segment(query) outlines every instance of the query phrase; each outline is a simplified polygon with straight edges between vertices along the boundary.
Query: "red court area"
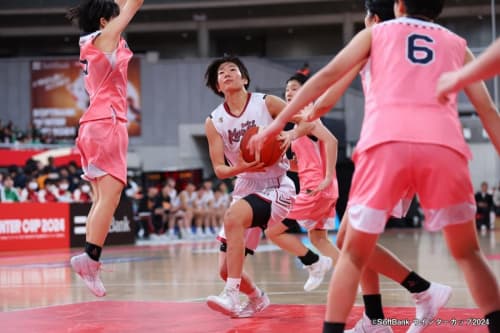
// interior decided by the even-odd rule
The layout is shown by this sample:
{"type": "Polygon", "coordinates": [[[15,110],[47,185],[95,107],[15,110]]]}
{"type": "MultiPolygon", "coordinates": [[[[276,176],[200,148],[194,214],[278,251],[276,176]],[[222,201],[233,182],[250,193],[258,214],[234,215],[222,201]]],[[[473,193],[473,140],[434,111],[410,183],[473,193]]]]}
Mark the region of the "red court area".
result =
{"type": "MultiPolygon", "coordinates": [[[[272,305],[262,313],[253,318],[241,319],[232,319],[211,311],[204,303],[146,302],[97,301],[9,312],[0,313],[0,333],[105,333],[110,332],[117,333],[140,332],[153,333],[157,332],[186,333],[289,333],[321,333],[325,305],[272,305]]],[[[426,329],[425,333],[449,332],[488,333],[487,328],[474,320],[480,318],[479,312],[472,309],[448,308],[440,311],[437,319],[442,321],[426,329]],[[457,319],[456,325],[444,322],[453,318],[457,319]],[[469,318],[473,320],[459,322],[469,318]]],[[[398,319],[412,318],[415,309],[408,307],[387,307],[385,313],[387,318],[398,319]]],[[[349,318],[347,328],[351,328],[362,314],[362,307],[355,307],[349,318]]],[[[393,325],[394,333],[406,332],[408,327],[393,325]]]]}

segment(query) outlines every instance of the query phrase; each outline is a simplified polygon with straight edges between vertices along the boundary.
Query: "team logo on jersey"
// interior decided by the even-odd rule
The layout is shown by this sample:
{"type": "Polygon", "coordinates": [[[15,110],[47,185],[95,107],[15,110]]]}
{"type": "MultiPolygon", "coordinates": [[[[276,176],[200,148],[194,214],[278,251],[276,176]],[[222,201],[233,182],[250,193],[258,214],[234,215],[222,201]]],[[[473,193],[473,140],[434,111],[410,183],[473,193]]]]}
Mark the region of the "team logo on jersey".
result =
{"type": "Polygon", "coordinates": [[[255,120],[250,120],[243,123],[241,123],[240,128],[228,129],[228,134],[229,144],[232,144],[236,142],[239,142],[245,133],[248,129],[256,126],[255,120]]]}
{"type": "Polygon", "coordinates": [[[218,120],[221,124],[223,121],[223,117],[219,117],[221,118],[218,118],[218,120]]]}

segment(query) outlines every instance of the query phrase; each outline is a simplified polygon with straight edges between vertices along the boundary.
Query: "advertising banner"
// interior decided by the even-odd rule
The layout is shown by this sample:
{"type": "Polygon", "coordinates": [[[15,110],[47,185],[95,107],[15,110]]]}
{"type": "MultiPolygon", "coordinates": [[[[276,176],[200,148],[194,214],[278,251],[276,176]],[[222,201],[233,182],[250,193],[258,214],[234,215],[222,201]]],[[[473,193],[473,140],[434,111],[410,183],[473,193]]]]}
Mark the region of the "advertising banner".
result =
{"type": "MultiPolygon", "coordinates": [[[[89,97],[85,88],[81,65],[77,57],[70,59],[44,60],[31,61],[31,88],[32,122],[44,135],[52,137],[56,140],[64,140],[69,141],[74,139],[77,133],[78,121],[89,105],[89,97]]],[[[130,136],[139,136],[141,132],[141,93],[140,70],[140,58],[133,58],[129,64],[128,79],[128,102],[129,106],[128,115],[128,128],[130,136]]]]}
{"type": "Polygon", "coordinates": [[[69,247],[69,206],[65,203],[5,203],[0,205],[0,251],[8,251],[27,250],[44,249],[65,248],[69,247]]]}
{"type": "MultiPolygon", "coordinates": [[[[116,211],[110,229],[109,234],[107,235],[105,244],[110,245],[133,244],[135,240],[135,234],[133,230],[133,217],[132,206],[130,200],[122,198],[116,211]]],[[[91,205],[88,203],[72,203],[70,206],[70,247],[79,247],[84,246],[85,242],[86,222],[88,213],[91,205]]]]}

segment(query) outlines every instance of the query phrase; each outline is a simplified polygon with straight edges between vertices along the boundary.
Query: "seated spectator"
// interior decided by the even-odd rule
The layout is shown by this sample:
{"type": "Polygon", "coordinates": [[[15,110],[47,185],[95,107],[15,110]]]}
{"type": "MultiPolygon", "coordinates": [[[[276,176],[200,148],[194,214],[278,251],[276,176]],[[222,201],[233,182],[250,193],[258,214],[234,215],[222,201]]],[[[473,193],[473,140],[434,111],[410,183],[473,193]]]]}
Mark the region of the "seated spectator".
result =
{"type": "Polygon", "coordinates": [[[6,175],[4,179],[2,188],[0,194],[0,198],[1,202],[20,202],[19,194],[17,189],[13,186],[14,184],[12,177],[10,175],[6,175]]]}
{"type": "Polygon", "coordinates": [[[23,202],[40,202],[40,194],[38,191],[38,184],[35,179],[31,178],[28,178],[27,182],[27,186],[21,190],[20,197],[20,201],[23,202]]]}
{"type": "Polygon", "coordinates": [[[58,189],[55,183],[55,180],[49,177],[48,176],[45,180],[44,184],[44,188],[39,191],[39,196],[40,202],[56,202],[58,201],[57,196],[56,194],[58,189]]]}
{"type": "Polygon", "coordinates": [[[143,197],[139,203],[138,212],[139,220],[140,224],[140,228],[144,230],[144,235],[146,238],[149,237],[150,232],[154,232],[155,235],[158,235],[163,232],[163,210],[161,198],[160,199],[158,188],[155,186],[149,186],[147,190],[147,194],[143,197]]]}
{"type": "Polygon", "coordinates": [[[54,194],[56,195],[58,203],[59,202],[72,202],[72,194],[69,190],[69,182],[67,178],[61,178],[56,182],[57,189],[54,194]]]}

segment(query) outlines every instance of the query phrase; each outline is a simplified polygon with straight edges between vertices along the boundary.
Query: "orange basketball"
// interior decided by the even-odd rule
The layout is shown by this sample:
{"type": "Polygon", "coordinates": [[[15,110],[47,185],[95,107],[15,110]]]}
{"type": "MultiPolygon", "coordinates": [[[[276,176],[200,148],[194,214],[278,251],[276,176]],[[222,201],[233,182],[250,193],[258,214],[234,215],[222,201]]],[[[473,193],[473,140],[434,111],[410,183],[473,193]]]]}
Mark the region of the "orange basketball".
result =
{"type": "MultiPolygon", "coordinates": [[[[263,147],[257,154],[260,154],[260,161],[264,163],[265,166],[270,166],[274,164],[278,161],[285,151],[285,150],[280,148],[281,142],[276,138],[266,142],[263,147]]],[[[242,154],[243,159],[247,162],[254,162],[255,158],[254,154],[251,154],[247,146],[249,139],[259,131],[259,127],[252,127],[246,131],[240,143],[240,150],[242,154]]]]}

